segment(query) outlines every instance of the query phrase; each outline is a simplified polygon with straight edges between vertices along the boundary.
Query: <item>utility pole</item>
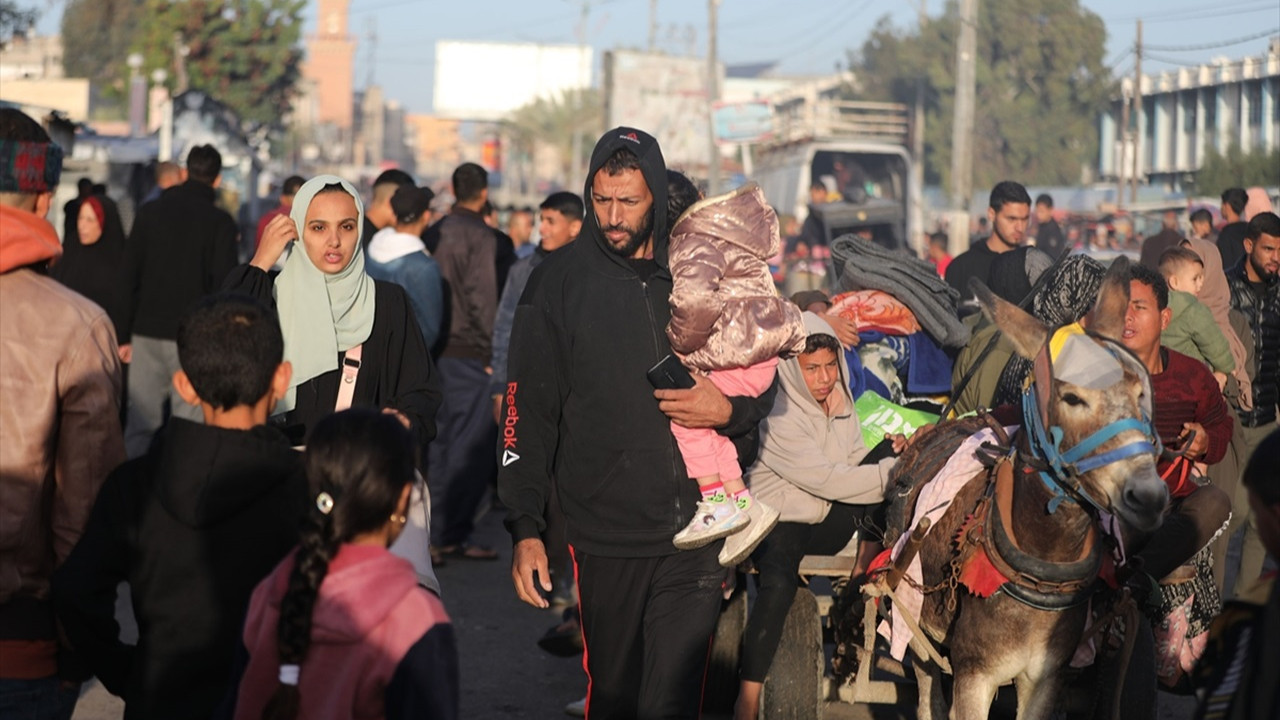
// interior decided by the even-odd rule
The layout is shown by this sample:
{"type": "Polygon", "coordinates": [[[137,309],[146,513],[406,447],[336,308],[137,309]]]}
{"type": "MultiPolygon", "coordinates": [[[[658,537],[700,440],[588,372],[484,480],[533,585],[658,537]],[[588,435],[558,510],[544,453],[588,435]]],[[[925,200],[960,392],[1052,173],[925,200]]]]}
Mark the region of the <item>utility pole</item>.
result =
{"type": "Polygon", "coordinates": [[[1142,29],[1142,20],[1138,19],[1137,24],[1135,54],[1135,67],[1132,111],[1134,120],[1133,167],[1129,178],[1130,188],[1130,204],[1136,203],[1136,198],[1138,178],[1142,171],[1141,152],[1143,128],[1142,103],[1142,58],[1143,52],[1142,29]]]}
{"type": "Polygon", "coordinates": [[[718,98],[717,47],[717,11],[721,0],[708,0],[708,15],[707,88],[707,124],[709,148],[708,185],[707,196],[717,195],[720,182],[720,159],[716,139],[713,107],[718,98]]]}
{"type": "Polygon", "coordinates": [[[972,190],[974,110],[976,86],[976,29],[978,0],[960,0],[960,29],[956,53],[957,79],[953,125],[951,183],[951,202],[953,210],[967,213],[970,205],[972,190]]]}
{"type": "Polygon", "coordinates": [[[956,84],[953,119],[951,173],[950,171],[951,211],[948,216],[948,250],[954,257],[968,248],[969,218],[972,190],[974,111],[976,88],[976,27],[978,12],[978,0],[960,0],[959,33],[956,50],[956,84]]]}
{"type": "Polygon", "coordinates": [[[650,54],[656,51],[656,38],[658,26],[658,0],[650,0],[649,24],[647,49],[650,54]]]}
{"type": "MultiPolygon", "coordinates": [[[[573,134],[571,160],[571,173],[576,177],[580,177],[579,173],[582,167],[583,142],[580,119],[582,102],[585,97],[585,92],[590,80],[589,75],[584,81],[579,83],[579,87],[572,95],[566,94],[566,98],[575,97],[575,110],[572,114],[573,134]]],[[[582,56],[586,54],[587,45],[586,40],[590,9],[590,0],[583,0],[581,4],[580,24],[578,30],[579,49],[582,56]]]]}
{"type": "Polygon", "coordinates": [[[1117,134],[1119,142],[1119,151],[1116,164],[1117,170],[1117,188],[1116,201],[1117,209],[1123,209],[1125,204],[1124,198],[1126,183],[1126,174],[1129,163],[1127,152],[1130,140],[1130,119],[1131,97],[1122,97],[1121,118],[1117,134]]]}
{"type": "MultiPolygon", "coordinates": [[[[911,236],[907,237],[907,245],[922,252],[928,248],[920,236],[924,229],[923,195],[925,114],[924,109],[925,94],[923,78],[917,77],[916,82],[916,92],[912,130],[912,167],[910,191],[912,199],[908,221],[911,236]]],[[[928,21],[926,0],[919,0],[917,4],[918,24],[922,35],[928,21]]]]}

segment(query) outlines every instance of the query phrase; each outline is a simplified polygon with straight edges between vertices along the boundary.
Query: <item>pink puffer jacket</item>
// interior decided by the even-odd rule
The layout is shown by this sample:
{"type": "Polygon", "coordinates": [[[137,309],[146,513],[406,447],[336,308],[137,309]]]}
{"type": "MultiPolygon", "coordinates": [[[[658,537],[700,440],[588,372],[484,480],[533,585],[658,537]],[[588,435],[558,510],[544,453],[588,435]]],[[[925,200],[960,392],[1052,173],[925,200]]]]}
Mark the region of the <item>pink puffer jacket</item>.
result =
{"type": "Polygon", "coordinates": [[[698,202],[676,220],[670,235],[669,263],[674,282],[670,298],[671,319],[667,332],[672,347],[687,367],[703,370],[724,369],[754,365],[775,356],[796,354],[803,350],[806,336],[799,307],[779,296],[766,261],[778,252],[781,244],[777,217],[754,182],[727,194],[698,202]]]}

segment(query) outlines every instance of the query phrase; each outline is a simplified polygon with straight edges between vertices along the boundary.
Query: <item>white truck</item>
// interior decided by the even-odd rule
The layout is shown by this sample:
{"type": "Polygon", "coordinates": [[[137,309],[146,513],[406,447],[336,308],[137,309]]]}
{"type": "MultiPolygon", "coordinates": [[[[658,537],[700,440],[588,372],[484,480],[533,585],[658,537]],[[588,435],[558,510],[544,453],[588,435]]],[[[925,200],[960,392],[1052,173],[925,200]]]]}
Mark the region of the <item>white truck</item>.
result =
{"type": "Polygon", "coordinates": [[[908,150],[910,119],[908,108],[901,104],[820,99],[775,107],[775,137],[752,147],[753,168],[750,173],[780,213],[791,214],[803,222],[813,213],[818,221],[806,223],[805,234],[820,232],[822,244],[854,231],[890,248],[912,249],[918,232],[912,206],[920,189],[912,187],[912,158],[908,150]],[[826,203],[812,203],[811,189],[816,183],[826,189],[826,203]]]}

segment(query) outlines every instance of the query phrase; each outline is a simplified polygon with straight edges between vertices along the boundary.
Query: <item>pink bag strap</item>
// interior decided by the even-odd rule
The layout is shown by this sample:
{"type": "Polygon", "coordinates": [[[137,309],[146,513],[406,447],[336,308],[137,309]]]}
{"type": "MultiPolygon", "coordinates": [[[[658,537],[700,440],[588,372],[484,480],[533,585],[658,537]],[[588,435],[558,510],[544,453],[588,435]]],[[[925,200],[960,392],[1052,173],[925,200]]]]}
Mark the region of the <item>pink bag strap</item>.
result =
{"type": "Polygon", "coordinates": [[[335,406],[335,413],[351,408],[357,376],[361,365],[362,345],[357,345],[346,351],[342,365],[342,374],[335,406]]]}

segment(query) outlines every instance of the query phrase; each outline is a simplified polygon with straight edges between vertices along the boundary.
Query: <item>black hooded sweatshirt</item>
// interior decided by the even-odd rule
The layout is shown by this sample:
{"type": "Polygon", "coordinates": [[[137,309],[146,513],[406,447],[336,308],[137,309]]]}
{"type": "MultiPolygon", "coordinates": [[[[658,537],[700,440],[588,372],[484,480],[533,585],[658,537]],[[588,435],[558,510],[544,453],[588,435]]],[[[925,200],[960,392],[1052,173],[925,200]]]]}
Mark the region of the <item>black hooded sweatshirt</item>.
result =
{"type": "MultiPolygon", "coordinates": [[[[614,557],[653,557],[675,553],[671,538],[691,519],[699,494],[696,483],[688,476],[665,415],[659,409],[645,372],[671,352],[665,330],[670,318],[669,297],[673,282],[668,267],[667,179],[665,163],[656,140],[642,131],[621,127],[606,132],[593,150],[583,198],[590,200],[594,175],[617,149],[627,148],[636,154],[653,199],[653,257],[658,269],[643,276],[631,261],[611,251],[589,206],[578,241],[549,256],[535,269],[517,307],[512,333],[499,446],[499,495],[509,509],[506,524],[515,541],[538,537],[545,528],[544,513],[554,475],[571,545],[586,553],[614,557]]],[[[758,443],[757,424],[772,408],[774,388],[759,398],[730,398],[732,413],[728,425],[718,431],[735,441],[742,464],[753,463],[758,443]]]]}
{"type": "Polygon", "coordinates": [[[81,540],[53,578],[54,604],[67,636],[107,689],[126,700],[125,718],[210,718],[227,691],[234,655],[251,591],[296,544],[308,492],[300,457],[280,431],[264,425],[247,431],[216,428],[171,417],[145,456],[121,465],[106,479],[81,540]],[[117,583],[129,582],[139,633],[136,646],[120,643],[115,615],[117,583]]]}

